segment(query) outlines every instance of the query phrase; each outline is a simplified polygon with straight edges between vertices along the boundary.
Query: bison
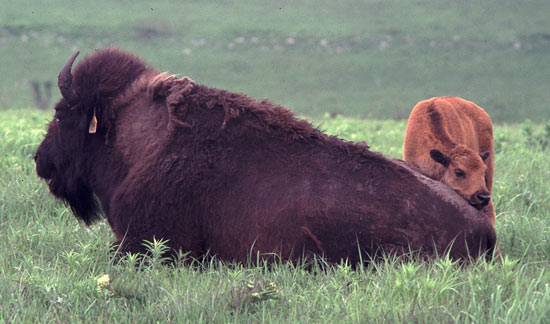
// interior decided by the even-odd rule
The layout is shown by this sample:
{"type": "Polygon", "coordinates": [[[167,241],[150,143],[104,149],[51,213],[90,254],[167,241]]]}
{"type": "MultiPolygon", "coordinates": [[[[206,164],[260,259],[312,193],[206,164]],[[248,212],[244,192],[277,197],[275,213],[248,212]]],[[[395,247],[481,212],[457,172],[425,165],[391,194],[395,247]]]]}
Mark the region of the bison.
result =
{"type": "Polygon", "coordinates": [[[347,260],[353,263],[376,258],[382,253],[397,254],[420,250],[425,257],[448,252],[456,260],[490,254],[495,246],[496,235],[489,221],[446,186],[422,175],[402,162],[390,160],[378,153],[371,152],[366,144],[347,142],[319,131],[306,121],[295,118],[290,110],[265,100],[257,101],[244,95],[201,85],[191,80],[158,72],[136,56],[118,49],[100,50],[80,61],[71,72],[77,53],[70,58],[59,74],[59,87],[62,97],[55,107],[55,114],[35,155],[37,174],[46,181],[52,194],[68,204],[78,219],[90,225],[105,215],[122,252],[145,253],[144,240],[165,239],[172,250],[187,251],[193,259],[212,254],[225,261],[246,262],[251,255],[259,259],[298,262],[304,257],[322,256],[330,263],[347,260]]]}
{"type": "Polygon", "coordinates": [[[418,103],[411,112],[408,122],[404,140],[403,159],[416,166],[426,175],[433,179],[446,183],[473,206],[479,209],[483,209],[494,225],[495,219],[495,213],[491,198],[494,164],[493,131],[491,119],[483,109],[474,103],[457,97],[435,97],[418,103]]]}

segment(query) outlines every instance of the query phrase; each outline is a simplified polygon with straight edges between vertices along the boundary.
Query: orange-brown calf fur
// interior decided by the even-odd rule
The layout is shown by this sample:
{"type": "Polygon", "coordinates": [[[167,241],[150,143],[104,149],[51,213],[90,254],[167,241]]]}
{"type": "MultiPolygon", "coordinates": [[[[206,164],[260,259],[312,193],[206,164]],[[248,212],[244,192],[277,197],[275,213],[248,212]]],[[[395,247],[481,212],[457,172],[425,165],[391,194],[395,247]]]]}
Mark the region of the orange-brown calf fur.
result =
{"type": "MultiPolygon", "coordinates": [[[[410,114],[404,140],[403,159],[408,162],[417,166],[423,173],[432,178],[447,184],[468,201],[479,192],[491,194],[492,190],[494,163],[493,133],[491,120],[487,113],[480,107],[474,103],[457,97],[435,97],[418,103],[410,114]],[[437,162],[431,155],[432,150],[439,150],[446,159],[447,165],[437,162]]],[[[492,224],[496,221],[492,199],[483,209],[491,219],[492,224]]]]}

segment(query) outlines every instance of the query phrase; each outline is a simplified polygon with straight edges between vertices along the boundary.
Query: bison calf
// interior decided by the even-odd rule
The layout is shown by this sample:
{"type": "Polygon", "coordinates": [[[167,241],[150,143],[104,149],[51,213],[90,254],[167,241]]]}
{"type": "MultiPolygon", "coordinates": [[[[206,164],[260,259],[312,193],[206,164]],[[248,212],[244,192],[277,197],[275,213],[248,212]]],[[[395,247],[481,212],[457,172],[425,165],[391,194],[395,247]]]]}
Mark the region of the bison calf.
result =
{"type": "Polygon", "coordinates": [[[250,254],[267,258],[276,255],[283,260],[297,261],[304,256],[319,255],[334,263],[344,259],[354,262],[376,257],[380,252],[397,253],[420,250],[427,256],[449,250],[452,257],[464,259],[491,252],[495,245],[496,235],[490,223],[445,185],[427,178],[400,162],[390,160],[360,144],[351,143],[323,133],[304,120],[296,119],[289,110],[265,100],[257,101],[244,95],[199,85],[187,78],[181,79],[156,71],[134,55],[115,49],[105,49],[85,58],[71,71],[76,54],[66,63],[59,75],[59,88],[63,96],[57,104],[55,115],[35,155],[37,174],[46,180],[52,194],[67,203],[78,218],[89,225],[100,218],[100,206],[123,251],[144,252],[143,240],[166,239],[171,248],[190,252],[192,257],[214,254],[223,260],[245,262],[250,254]]]}
{"type": "Polygon", "coordinates": [[[419,102],[413,109],[410,115],[405,135],[403,154],[404,160],[416,166],[425,174],[433,179],[446,183],[473,206],[479,209],[483,209],[494,225],[495,219],[495,213],[491,198],[494,164],[493,133],[492,124],[489,116],[483,109],[474,103],[455,97],[437,97],[419,102]]]}

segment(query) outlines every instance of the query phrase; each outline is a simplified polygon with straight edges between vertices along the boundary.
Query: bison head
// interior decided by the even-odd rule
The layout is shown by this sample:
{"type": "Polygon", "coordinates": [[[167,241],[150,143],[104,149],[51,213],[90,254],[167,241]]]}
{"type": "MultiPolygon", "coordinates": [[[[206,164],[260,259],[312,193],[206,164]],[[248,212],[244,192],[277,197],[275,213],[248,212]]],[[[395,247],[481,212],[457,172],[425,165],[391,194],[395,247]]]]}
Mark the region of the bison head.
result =
{"type": "Polygon", "coordinates": [[[79,95],[73,90],[71,68],[73,63],[79,53],[77,51],[65,64],[58,77],[58,85],[63,98],[56,104],[54,118],[49,124],[47,134],[38,148],[34,157],[38,176],[46,180],[52,194],[70,206],[76,216],[88,224],[90,224],[99,218],[99,208],[85,177],[83,155],[86,139],[86,131],[92,117],[80,100],[79,95]]]}
{"type": "Polygon", "coordinates": [[[448,185],[477,209],[481,209],[487,205],[491,198],[486,181],[486,173],[487,167],[484,162],[489,157],[489,152],[478,154],[466,146],[462,145],[457,145],[447,154],[435,149],[430,150],[430,155],[433,160],[445,167],[445,171],[441,180],[448,185]]]}
{"type": "Polygon", "coordinates": [[[87,224],[91,224],[100,217],[100,210],[91,185],[90,176],[98,143],[104,143],[109,130],[109,115],[114,114],[109,109],[111,101],[140,74],[148,68],[139,58],[129,56],[123,61],[112,54],[118,50],[113,49],[96,53],[77,66],[72,73],[72,66],[79,52],[75,53],[65,64],[58,76],[58,86],[62,96],[55,106],[55,114],[48,126],[47,132],[34,157],[38,176],[46,180],[52,194],[70,206],[75,215],[87,224]]]}

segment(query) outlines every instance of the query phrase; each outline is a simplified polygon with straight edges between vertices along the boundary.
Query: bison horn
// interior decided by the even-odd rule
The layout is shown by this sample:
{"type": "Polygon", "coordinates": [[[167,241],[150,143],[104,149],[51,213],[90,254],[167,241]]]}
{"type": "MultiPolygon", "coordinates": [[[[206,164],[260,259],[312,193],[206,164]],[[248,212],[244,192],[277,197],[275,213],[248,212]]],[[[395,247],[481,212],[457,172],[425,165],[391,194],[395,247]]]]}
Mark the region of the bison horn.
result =
{"type": "Polygon", "coordinates": [[[66,62],[58,76],[58,86],[62,95],[69,103],[73,103],[78,100],[78,96],[72,88],[72,76],[71,69],[74,62],[76,58],[79,54],[79,51],[76,51],[67,62],[66,62]]]}

